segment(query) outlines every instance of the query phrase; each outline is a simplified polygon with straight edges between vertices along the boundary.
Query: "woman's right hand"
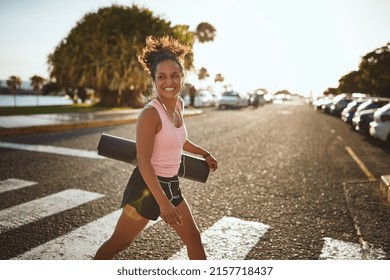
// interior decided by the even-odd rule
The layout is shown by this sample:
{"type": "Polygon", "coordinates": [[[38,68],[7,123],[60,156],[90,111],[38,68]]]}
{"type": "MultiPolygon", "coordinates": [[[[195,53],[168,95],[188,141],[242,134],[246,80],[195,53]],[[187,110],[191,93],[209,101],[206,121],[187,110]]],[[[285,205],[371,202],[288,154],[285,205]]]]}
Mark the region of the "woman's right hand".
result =
{"type": "Polygon", "coordinates": [[[181,225],[182,223],[182,217],[180,213],[174,205],[168,200],[167,201],[159,205],[160,209],[160,216],[163,220],[165,222],[170,225],[181,225]]]}

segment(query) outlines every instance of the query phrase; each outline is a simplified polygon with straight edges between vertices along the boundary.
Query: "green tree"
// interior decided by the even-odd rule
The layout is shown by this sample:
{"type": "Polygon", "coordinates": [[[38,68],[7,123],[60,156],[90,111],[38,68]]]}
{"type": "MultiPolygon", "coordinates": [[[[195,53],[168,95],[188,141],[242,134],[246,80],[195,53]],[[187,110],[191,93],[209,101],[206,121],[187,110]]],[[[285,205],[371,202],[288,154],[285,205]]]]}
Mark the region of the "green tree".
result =
{"type": "Polygon", "coordinates": [[[198,79],[200,80],[204,80],[210,76],[207,69],[203,67],[198,71],[198,79]]]}
{"type": "Polygon", "coordinates": [[[215,82],[217,83],[218,82],[222,83],[224,80],[224,78],[222,74],[221,73],[217,73],[214,79],[215,82]]]}
{"type": "Polygon", "coordinates": [[[202,81],[207,79],[210,75],[208,72],[208,70],[206,68],[202,67],[198,72],[198,77],[199,81],[202,81]]]}
{"type": "Polygon", "coordinates": [[[6,81],[8,88],[12,91],[16,90],[21,88],[21,78],[18,76],[10,76],[8,80],[6,81]]]}
{"type": "Polygon", "coordinates": [[[39,91],[41,88],[45,80],[43,77],[36,75],[35,75],[30,78],[31,84],[32,88],[33,86],[33,91],[39,91]]]}
{"type": "Polygon", "coordinates": [[[275,95],[280,94],[291,95],[291,94],[288,90],[284,89],[285,90],[280,90],[274,93],[275,95]]]}
{"type": "Polygon", "coordinates": [[[48,82],[42,86],[42,90],[41,90],[43,95],[54,94],[58,94],[61,90],[61,88],[57,83],[53,82],[48,82]]]}
{"type": "MultiPolygon", "coordinates": [[[[183,42],[192,47],[193,47],[196,37],[194,33],[190,31],[189,30],[189,26],[187,25],[177,25],[173,27],[173,34],[174,32],[176,38],[182,42],[183,42]]],[[[194,61],[193,52],[188,52],[185,58],[185,68],[188,69],[192,69],[194,61]]]]}
{"type": "Polygon", "coordinates": [[[352,93],[361,92],[363,87],[362,85],[361,72],[359,71],[351,71],[351,72],[345,75],[341,78],[339,80],[339,84],[337,92],[340,93],[352,93]]]}
{"type": "Polygon", "coordinates": [[[202,43],[212,41],[215,39],[216,33],[216,29],[210,23],[206,22],[203,22],[199,24],[198,25],[195,33],[198,40],[202,43]]]}
{"type": "MultiPolygon", "coordinates": [[[[53,53],[49,55],[48,60],[51,78],[59,85],[65,89],[68,95],[75,99],[78,92],[84,92],[85,88],[94,89],[96,96],[100,98],[103,105],[116,106],[126,106],[139,107],[143,105],[142,94],[147,95],[150,81],[137,59],[136,55],[145,45],[145,38],[149,35],[157,36],[170,35],[193,48],[195,36],[186,25],[177,25],[172,28],[170,22],[154,16],[151,11],[134,6],[128,7],[113,5],[114,6],[99,9],[96,13],[87,13],[70,32],[66,38],[58,45],[53,53]]],[[[187,58],[186,69],[193,67],[193,58],[191,53],[187,58]]]]}
{"type": "Polygon", "coordinates": [[[334,88],[330,87],[324,91],[323,94],[324,95],[326,96],[331,95],[337,95],[339,91],[338,92],[338,88],[334,88]]]}
{"type": "Polygon", "coordinates": [[[385,46],[378,48],[362,57],[362,60],[359,66],[359,70],[361,73],[362,80],[362,84],[368,92],[379,96],[390,97],[390,43],[387,43],[385,46]]]}

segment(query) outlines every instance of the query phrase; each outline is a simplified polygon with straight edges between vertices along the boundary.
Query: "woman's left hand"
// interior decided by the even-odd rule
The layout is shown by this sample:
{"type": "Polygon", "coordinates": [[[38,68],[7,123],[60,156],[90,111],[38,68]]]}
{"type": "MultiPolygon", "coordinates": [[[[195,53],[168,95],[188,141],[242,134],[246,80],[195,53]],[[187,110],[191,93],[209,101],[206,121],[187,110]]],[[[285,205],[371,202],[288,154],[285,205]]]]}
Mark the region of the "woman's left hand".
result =
{"type": "Polygon", "coordinates": [[[210,154],[209,155],[205,157],[205,159],[208,165],[210,170],[213,171],[214,171],[218,168],[218,164],[216,159],[210,154]]]}

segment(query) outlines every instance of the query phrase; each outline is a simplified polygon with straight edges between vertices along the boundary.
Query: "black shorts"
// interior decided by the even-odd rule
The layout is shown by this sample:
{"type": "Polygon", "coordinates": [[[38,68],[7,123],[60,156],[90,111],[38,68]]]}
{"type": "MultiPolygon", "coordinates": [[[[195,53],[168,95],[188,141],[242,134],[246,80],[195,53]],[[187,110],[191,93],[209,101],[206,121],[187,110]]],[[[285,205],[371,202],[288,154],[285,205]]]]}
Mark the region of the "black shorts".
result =
{"type": "MultiPolygon", "coordinates": [[[[137,166],[131,175],[127,185],[124,192],[121,207],[123,207],[128,204],[134,207],[139,214],[143,217],[152,220],[157,220],[160,215],[160,209],[158,204],[154,197],[150,191],[141,174],[137,166]]],[[[169,178],[157,176],[163,190],[166,195],[173,205],[177,206],[183,201],[183,197],[179,185],[179,180],[177,176],[169,178]]]]}

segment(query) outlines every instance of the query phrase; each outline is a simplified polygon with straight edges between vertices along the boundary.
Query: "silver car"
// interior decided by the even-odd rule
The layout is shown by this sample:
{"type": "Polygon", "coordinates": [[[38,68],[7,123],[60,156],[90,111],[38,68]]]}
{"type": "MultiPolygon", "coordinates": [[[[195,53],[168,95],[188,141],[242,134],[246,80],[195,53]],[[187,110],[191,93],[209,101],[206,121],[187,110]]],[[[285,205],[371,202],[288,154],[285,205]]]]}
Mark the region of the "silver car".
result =
{"type": "Polygon", "coordinates": [[[249,106],[249,102],[248,97],[241,94],[237,92],[232,90],[233,91],[227,91],[223,93],[219,102],[219,109],[228,108],[238,108],[245,107],[249,106]]]}

